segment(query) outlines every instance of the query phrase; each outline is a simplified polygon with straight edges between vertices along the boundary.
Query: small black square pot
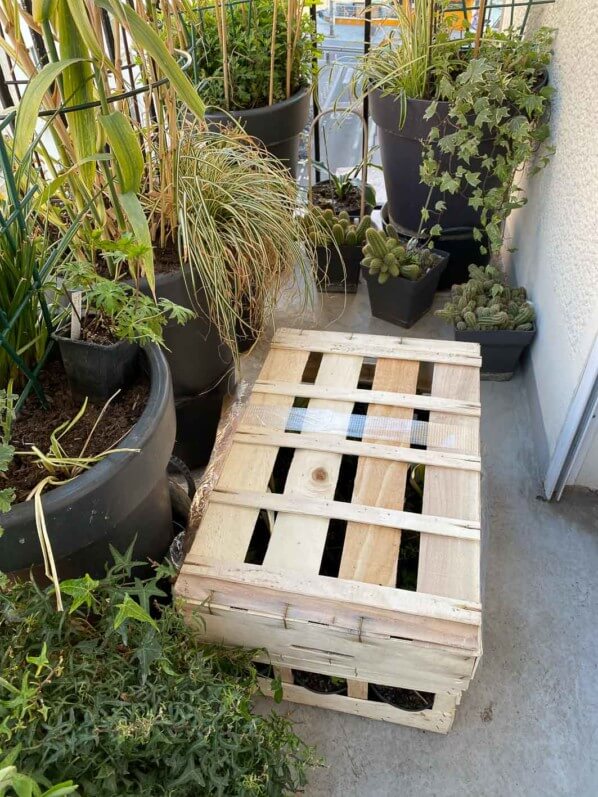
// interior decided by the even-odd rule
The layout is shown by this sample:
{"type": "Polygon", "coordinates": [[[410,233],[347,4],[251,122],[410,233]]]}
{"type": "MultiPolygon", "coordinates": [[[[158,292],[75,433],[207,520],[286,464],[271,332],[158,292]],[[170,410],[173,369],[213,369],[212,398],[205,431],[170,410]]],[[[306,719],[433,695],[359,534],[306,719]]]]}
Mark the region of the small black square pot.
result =
{"type": "Polygon", "coordinates": [[[432,251],[442,259],[437,265],[431,269],[420,280],[412,281],[401,277],[391,278],[385,283],[381,285],[378,281],[378,275],[370,275],[368,269],[364,267],[363,272],[367,283],[372,315],[381,319],[408,329],[430,310],[439,281],[448,261],[448,254],[439,250],[432,251]]]}
{"type": "Polygon", "coordinates": [[[109,345],[104,345],[55,335],[54,338],[58,345],[70,388],[74,396],[83,398],[88,397],[91,402],[105,402],[118,390],[127,386],[133,382],[139,371],[139,345],[125,340],[109,345]]]}
{"type": "Polygon", "coordinates": [[[316,277],[317,287],[320,292],[335,293],[356,293],[359,282],[360,265],[363,255],[361,245],[339,245],[338,250],[333,245],[329,247],[317,246],[317,272],[316,277]]]}
{"type": "Polygon", "coordinates": [[[485,380],[504,381],[512,378],[523,352],[532,342],[536,333],[536,328],[529,331],[509,330],[454,330],[454,339],[458,341],[475,342],[481,345],[482,364],[481,375],[485,380]]]}

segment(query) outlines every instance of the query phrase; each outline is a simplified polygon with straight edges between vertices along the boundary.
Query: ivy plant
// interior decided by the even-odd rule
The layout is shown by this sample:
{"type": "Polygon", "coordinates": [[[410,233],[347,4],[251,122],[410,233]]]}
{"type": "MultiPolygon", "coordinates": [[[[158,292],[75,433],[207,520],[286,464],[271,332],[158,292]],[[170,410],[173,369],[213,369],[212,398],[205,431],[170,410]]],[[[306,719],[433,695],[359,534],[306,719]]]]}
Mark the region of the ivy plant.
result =
{"type": "Polygon", "coordinates": [[[9,764],[47,789],[54,783],[75,782],[81,797],[116,797],[146,795],[153,797],[275,797],[294,793],[305,784],[307,767],[316,762],[312,751],[293,732],[289,721],[274,713],[263,716],[253,714],[252,701],[258,690],[256,673],[247,652],[204,647],[190,627],[178,610],[167,603],[163,587],[173,572],[163,565],[150,580],[131,577],[131,550],[122,555],[115,552],[115,563],[103,579],[81,578],[61,582],[65,603],[63,612],[55,612],[50,588],[43,590],[33,582],[12,583],[0,576],[0,763],[12,750],[9,764]]]}
{"type": "MultiPolygon", "coordinates": [[[[420,173],[422,181],[430,187],[427,204],[422,210],[422,230],[433,238],[442,234],[442,214],[446,207],[444,200],[438,200],[430,207],[433,195],[466,193],[470,207],[480,212],[480,227],[474,230],[475,239],[482,242],[485,232],[491,252],[500,250],[505,220],[512,211],[523,206],[527,202],[524,190],[515,180],[516,174],[548,139],[550,133],[546,115],[553,88],[545,84],[546,68],[550,61],[554,33],[551,29],[542,28],[526,39],[513,32],[486,34],[476,57],[469,58],[464,69],[443,71],[436,76],[436,96],[425,112],[425,119],[436,121],[426,138],[420,173]],[[448,102],[448,114],[439,114],[440,101],[448,102]]],[[[535,174],[547,165],[554,150],[547,144],[535,159],[531,172],[535,174]]],[[[472,44],[467,36],[463,43],[464,52],[472,44]]]]}

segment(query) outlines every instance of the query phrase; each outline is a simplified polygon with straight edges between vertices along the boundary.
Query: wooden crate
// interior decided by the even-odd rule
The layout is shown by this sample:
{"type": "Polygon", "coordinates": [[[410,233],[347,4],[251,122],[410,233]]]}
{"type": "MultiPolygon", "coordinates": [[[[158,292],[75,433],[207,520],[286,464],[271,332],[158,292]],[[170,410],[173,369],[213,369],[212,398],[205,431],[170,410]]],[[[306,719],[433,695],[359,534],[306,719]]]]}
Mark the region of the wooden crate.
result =
{"type": "Polygon", "coordinates": [[[255,659],[274,664],[284,683],[284,699],[442,732],[448,732],[463,691],[468,687],[481,652],[480,557],[479,346],[475,344],[314,331],[279,330],[224,457],[176,585],[176,592],[204,619],[206,641],[263,649],[255,659]],[[412,713],[371,699],[369,683],[434,694],[432,708],[412,713]],[[320,695],[293,683],[293,669],[347,678],[347,695],[320,695]],[[402,540],[419,541],[416,584],[402,584],[398,569],[402,540]],[[419,463],[425,467],[421,513],[403,508],[410,468],[419,463]]]}

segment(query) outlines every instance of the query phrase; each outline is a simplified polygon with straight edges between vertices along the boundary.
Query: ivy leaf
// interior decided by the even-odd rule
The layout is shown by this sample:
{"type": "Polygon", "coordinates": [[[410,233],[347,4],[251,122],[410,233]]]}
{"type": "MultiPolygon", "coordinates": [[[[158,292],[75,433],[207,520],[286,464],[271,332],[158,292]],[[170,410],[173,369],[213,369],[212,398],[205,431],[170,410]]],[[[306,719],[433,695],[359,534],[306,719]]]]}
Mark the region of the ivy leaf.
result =
{"type": "Polygon", "coordinates": [[[280,677],[272,678],[271,685],[271,689],[273,694],[273,698],[276,703],[281,703],[283,698],[283,686],[280,677]]]}
{"type": "Polygon", "coordinates": [[[444,171],[441,176],[439,184],[439,188],[442,193],[448,191],[449,193],[454,194],[459,190],[459,180],[448,172],[444,171]]]}
{"type": "Polygon", "coordinates": [[[93,592],[99,585],[99,581],[94,580],[87,573],[84,577],[77,579],[72,579],[61,582],[61,591],[73,599],[69,610],[69,614],[73,614],[78,608],[84,604],[90,609],[94,600],[93,592]]]}
{"type": "Polygon", "coordinates": [[[442,228],[440,224],[436,224],[430,229],[429,233],[430,237],[439,237],[442,233],[442,228]]]}
{"type": "Polygon", "coordinates": [[[9,511],[13,502],[15,498],[15,491],[11,488],[4,488],[0,490],[0,513],[5,513],[9,511]]]}
{"type": "Polygon", "coordinates": [[[435,203],[435,210],[438,212],[442,212],[446,210],[446,203],[442,200],[440,200],[435,203]]]}
{"type": "Polygon", "coordinates": [[[429,120],[436,114],[438,105],[438,101],[436,100],[430,103],[426,109],[423,116],[424,120],[429,120]]]}
{"type": "Polygon", "coordinates": [[[160,659],[163,655],[163,650],[158,637],[153,628],[148,628],[142,639],[141,643],[136,649],[133,658],[139,662],[141,673],[141,682],[143,686],[146,683],[152,664],[160,659]]]}
{"type": "Polygon", "coordinates": [[[157,624],[145,610],[126,593],[122,604],[117,604],[118,612],[114,620],[113,628],[117,631],[127,620],[132,620],[143,623],[147,623],[157,630],[158,630],[157,624]]]}

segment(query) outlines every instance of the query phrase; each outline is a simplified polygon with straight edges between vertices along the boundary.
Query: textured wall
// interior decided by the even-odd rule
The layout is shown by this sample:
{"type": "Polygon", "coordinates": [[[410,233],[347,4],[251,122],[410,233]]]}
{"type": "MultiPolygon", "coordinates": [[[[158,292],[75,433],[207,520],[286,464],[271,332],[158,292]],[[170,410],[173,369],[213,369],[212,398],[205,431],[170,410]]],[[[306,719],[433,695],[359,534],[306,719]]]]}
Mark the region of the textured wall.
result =
{"type": "Polygon", "coordinates": [[[527,286],[538,313],[538,334],[528,363],[526,377],[538,418],[537,427],[544,430],[545,442],[539,441],[540,452],[549,456],[553,450],[598,327],[598,0],[557,0],[554,5],[540,7],[533,12],[533,23],[558,28],[550,80],[557,90],[551,117],[552,138],[557,151],[549,167],[528,183],[528,205],[513,215],[508,224],[506,245],[518,247],[513,255],[505,254],[505,259],[514,269],[517,281],[527,286]]]}

